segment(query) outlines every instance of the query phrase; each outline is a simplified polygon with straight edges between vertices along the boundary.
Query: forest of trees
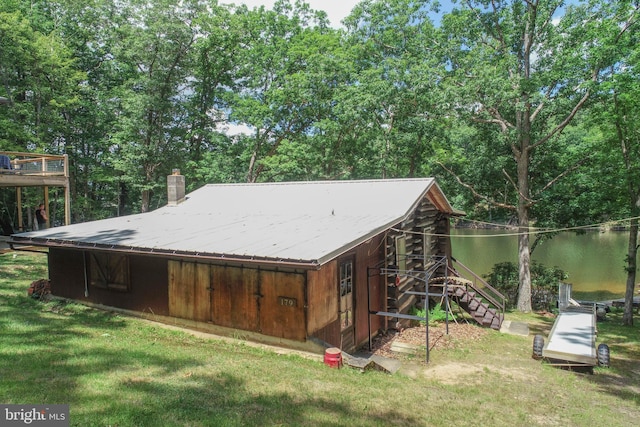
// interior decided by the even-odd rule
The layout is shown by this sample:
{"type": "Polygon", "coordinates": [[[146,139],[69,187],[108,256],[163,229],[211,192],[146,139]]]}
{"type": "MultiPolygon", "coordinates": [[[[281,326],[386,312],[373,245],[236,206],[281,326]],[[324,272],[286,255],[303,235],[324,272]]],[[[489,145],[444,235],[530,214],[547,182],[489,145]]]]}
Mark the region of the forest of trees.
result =
{"type": "MultiPolygon", "coordinates": [[[[7,100],[0,108],[0,150],[68,154],[71,167],[73,223],[150,210],[166,203],[165,178],[174,167],[183,171],[190,191],[206,183],[414,177],[435,176],[452,203],[473,218],[518,225],[520,280],[518,309],[530,311],[530,227],[569,227],[629,218],[629,240],[627,298],[631,300],[635,284],[638,220],[640,212],[640,51],[638,23],[639,0],[461,0],[443,12],[435,0],[362,0],[339,29],[331,27],[324,12],[315,11],[302,1],[278,0],[273,9],[226,6],[212,0],[3,0],[0,4],[0,96],[7,100]]],[[[1,216],[12,221],[15,192],[0,190],[1,216]]],[[[625,309],[625,323],[632,324],[631,303],[625,309]]]]}

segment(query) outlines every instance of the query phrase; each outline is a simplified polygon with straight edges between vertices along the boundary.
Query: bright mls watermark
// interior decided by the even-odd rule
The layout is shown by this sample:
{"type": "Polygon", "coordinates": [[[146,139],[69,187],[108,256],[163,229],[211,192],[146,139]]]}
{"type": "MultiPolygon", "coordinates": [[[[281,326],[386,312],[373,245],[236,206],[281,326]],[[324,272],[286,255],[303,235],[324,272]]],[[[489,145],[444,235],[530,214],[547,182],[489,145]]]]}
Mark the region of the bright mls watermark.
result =
{"type": "Polygon", "coordinates": [[[5,404],[0,404],[0,426],[23,426],[27,425],[31,426],[48,427],[69,427],[69,405],[56,404],[52,405],[27,405],[5,404]]]}

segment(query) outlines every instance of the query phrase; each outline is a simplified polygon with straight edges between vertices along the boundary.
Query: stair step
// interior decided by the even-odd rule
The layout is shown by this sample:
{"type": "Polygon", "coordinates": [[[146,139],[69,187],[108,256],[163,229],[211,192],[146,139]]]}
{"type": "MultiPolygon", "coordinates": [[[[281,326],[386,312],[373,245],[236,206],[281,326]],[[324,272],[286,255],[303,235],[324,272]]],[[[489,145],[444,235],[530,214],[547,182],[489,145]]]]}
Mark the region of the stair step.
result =
{"type": "Polygon", "coordinates": [[[495,313],[496,312],[490,309],[485,314],[483,318],[482,324],[485,326],[489,326],[492,325],[494,318],[496,318],[495,313]]]}
{"type": "Polygon", "coordinates": [[[497,313],[493,320],[491,324],[491,328],[496,330],[500,330],[502,324],[504,319],[504,315],[501,313],[497,313]]]}
{"type": "Polygon", "coordinates": [[[473,318],[478,324],[483,325],[483,321],[484,317],[482,316],[480,316],[472,315],[473,318]]]}
{"type": "Polygon", "coordinates": [[[474,320],[479,324],[486,327],[499,330],[503,320],[503,315],[499,313],[496,309],[483,302],[481,298],[476,297],[476,292],[470,291],[463,287],[455,287],[451,288],[448,288],[449,295],[456,298],[459,306],[471,315],[474,320]]]}
{"type": "Polygon", "coordinates": [[[501,322],[502,323],[499,317],[494,317],[492,323],[491,321],[490,327],[495,330],[500,330],[501,326],[501,322]]]}
{"type": "Polygon", "coordinates": [[[483,303],[479,303],[479,304],[476,309],[472,310],[476,313],[473,314],[479,316],[483,317],[487,311],[488,307],[487,305],[483,303]]]}

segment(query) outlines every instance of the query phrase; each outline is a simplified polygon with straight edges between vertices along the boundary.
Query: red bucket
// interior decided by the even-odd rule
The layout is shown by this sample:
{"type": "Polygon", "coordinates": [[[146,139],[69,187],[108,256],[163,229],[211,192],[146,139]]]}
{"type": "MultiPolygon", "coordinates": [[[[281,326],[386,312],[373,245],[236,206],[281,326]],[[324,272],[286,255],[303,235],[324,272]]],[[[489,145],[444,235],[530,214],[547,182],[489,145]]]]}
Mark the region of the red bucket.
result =
{"type": "Polygon", "coordinates": [[[335,347],[333,348],[329,348],[325,350],[324,359],[324,364],[332,368],[339,368],[343,366],[341,350],[335,347]]]}

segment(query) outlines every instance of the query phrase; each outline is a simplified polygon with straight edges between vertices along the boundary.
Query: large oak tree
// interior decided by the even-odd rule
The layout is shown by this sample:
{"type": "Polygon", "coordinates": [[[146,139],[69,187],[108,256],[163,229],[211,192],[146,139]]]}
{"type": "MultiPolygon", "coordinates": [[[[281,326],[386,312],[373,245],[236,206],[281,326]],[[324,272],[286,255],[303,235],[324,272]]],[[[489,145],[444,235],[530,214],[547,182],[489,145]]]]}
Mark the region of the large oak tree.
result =
{"type": "Polygon", "coordinates": [[[549,188],[580,165],[589,153],[575,153],[575,163],[557,170],[542,181],[534,172],[537,160],[559,149],[558,138],[592,96],[595,87],[606,78],[605,68],[615,62],[602,43],[611,36],[611,15],[605,4],[597,3],[565,7],[563,0],[513,0],[507,1],[470,0],[461,2],[461,7],[442,17],[443,43],[447,48],[450,71],[449,88],[453,105],[459,116],[475,124],[485,135],[475,143],[491,146],[490,150],[511,158],[501,169],[502,175],[497,187],[506,189],[500,201],[477,190],[482,183],[464,181],[464,171],[454,171],[461,183],[476,197],[494,206],[513,212],[518,222],[519,289],[517,306],[520,311],[531,311],[530,243],[531,209],[549,188]]]}

